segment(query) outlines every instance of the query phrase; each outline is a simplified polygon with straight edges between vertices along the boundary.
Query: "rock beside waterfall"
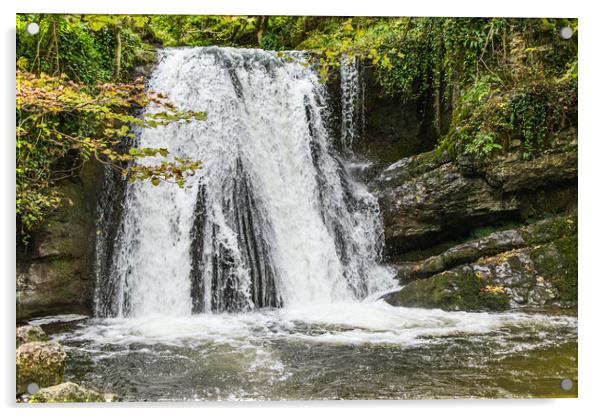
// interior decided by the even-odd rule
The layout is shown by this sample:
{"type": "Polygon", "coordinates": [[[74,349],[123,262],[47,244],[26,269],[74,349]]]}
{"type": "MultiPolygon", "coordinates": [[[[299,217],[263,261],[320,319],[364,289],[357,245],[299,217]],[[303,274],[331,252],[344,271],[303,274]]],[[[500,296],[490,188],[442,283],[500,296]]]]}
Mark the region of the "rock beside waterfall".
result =
{"type": "MultiPolygon", "coordinates": [[[[516,216],[519,211],[519,200],[514,196],[506,196],[489,186],[483,177],[465,177],[454,163],[446,163],[430,171],[428,171],[389,188],[381,184],[382,189],[379,195],[383,217],[386,244],[390,252],[404,252],[416,247],[425,247],[435,241],[444,239],[459,231],[473,226],[516,216]]],[[[397,182],[397,178],[392,178],[393,183],[397,182]]]]}
{"type": "Polygon", "coordinates": [[[91,162],[86,162],[77,179],[62,181],[57,185],[64,196],[61,206],[51,213],[45,223],[33,233],[27,246],[17,245],[17,306],[16,311],[17,319],[27,319],[31,317],[73,313],[89,314],[93,289],[93,268],[96,227],[95,222],[98,198],[104,176],[103,167],[91,162]]]}
{"type": "Polygon", "coordinates": [[[117,401],[115,395],[111,395],[107,396],[91,389],[85,388],[73,382],[66,382],[64,383],[40,389],[38,392],[31,397],[30,402],[54,403],[77,402],[96,402],[117,401]]]}
{"type": "Polygon", "coordinates": [[[54,385],[61,383],[64,374],[66,354],[61,345],[55,342],[40,342],[36,341],[23,344],[16,349],[16,373],[17,393],[19,394],[27,392],[27,385],[34,383],[41,388],[54,385]]]}
{"type": "Polygon", "coordinates": [[[528,160],[522,159],[515,146],[511,151],[492,158],[476,157],[464,154],[453,160],[447,154],[431,151],[400,160],[382,171],[372,185],[373,191],[378,195],[383,216],[385,242],[389,262],[397,268],[397,277],[403,286],[401,290],[386,296],[385,300],[394,305],[459,310],[501,310],[518,307],[551,305],[569,307],[577,305],[577,138],[576,130],[569,130],[552,139],[552,145],[546,152],[528,160]]]}
{"type": "Polygon", "coordinates": [[[575,306],[577,299],[577,235],[572,235],[551,242],[503,252],[494,256],[481,258],[474,262],[458,266],[426,278],[413,281],[402,287],[400,291],[387,295],[384,300],[395,306],[402,306],[474,311],[487,310],[505,310],[513,307],[554,305],[565,307],[575,306]]]}
{"type": "Polygon", "coordinates": [[[552,214],[558,214],[576,207],[577,154],[576,133],[572,132],[558,139],[558,144],[547,153],[530,160],[522,160],[515,151],[490,160],[471,158],[464,155],[453,161],[446,155],[432,151],[400,160],[386,168],[374,182],[371,187],[379,197],[385,230],[385,239],[388,252],[393,255],[431,246],[439,242],[449,240],[482,226],[510,221],[521,222],[529,218],[540,218],[552,214]]]}
{"type": "Polygon", "coordinates": [[[16,342],[17,348],[23,344],[31,342],[40,341],[47,341],[48,337],[41,327],[36,325],[26,325],[16,328],[16,342]]]}
{"type": "Polygon", "coordinates": [[[402,283],[421,278],[427,277],[450,269],[455,266],[476,261],[481,257],[492,256],[499,253],[532,245],[546,243],[568,236],[575,235],[577,228],[577,215],[565,215],[546,219],[514,229],[498,231],[477,239],[458,244],[440,254],[431,256],[424,260],[399,262],[394,265],[397,269],[397,277],[402,283]]]}

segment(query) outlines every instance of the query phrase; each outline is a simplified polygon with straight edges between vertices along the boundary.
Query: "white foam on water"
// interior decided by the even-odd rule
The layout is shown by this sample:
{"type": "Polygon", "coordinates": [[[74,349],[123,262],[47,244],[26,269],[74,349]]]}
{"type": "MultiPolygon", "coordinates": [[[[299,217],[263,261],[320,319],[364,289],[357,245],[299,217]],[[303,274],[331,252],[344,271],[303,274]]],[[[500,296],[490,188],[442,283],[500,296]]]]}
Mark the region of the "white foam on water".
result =
{"type": "Polygon", "coordinates": [[[140,318],[120,318],[91,320],[72,332],[57,335],[58,339],[72,341],[85,341],[93,345],[119,345],[126,346],[132,344],[192,346],[210,342],[234,345],[259,345],[266,340],[285,340],[318,343],[351,344],[387,344],[409,347],[431,342],[436,338],[473,335],[496,334],[503,338],[507,329],[527,329],[544,340],[549,328],[560,327],[576,328],[576,317],[554,316],[514,312],[504,313],[449,312],[440,310],[394,307],[381,301],[363,303],[348,302],[299,305],[295,307],[244,313],[201,314],[190,317],[177,317],[166,315],[157,315],[140,318]]]}
{"type": "Polygon", "coordinates": [[[60,315],[55,315],[36,318],[30,319],[26,322],[31,325],[46,325],[56,323],[63,323],[77,321],[81,320],[85,320],[90,317],[86,315],[76,314],[62,314],[60,315]]]}

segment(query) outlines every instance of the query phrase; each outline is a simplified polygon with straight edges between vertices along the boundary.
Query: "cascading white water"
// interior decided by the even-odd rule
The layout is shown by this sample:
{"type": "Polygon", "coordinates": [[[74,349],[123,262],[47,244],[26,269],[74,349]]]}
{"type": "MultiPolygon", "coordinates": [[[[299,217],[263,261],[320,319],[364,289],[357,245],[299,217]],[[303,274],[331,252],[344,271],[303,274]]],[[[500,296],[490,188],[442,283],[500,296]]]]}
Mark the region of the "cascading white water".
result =
{"type": "MultiPolygon", "coordinates": [[[[150,88],[166,94],[179,109],[207,112],[209,120],[140,131],[140,147],[166,147],[175,156],[202,160],[203,166],[199,173],[188,180],[186,190],[167,184],[133,183],[126,191],[123,217],[112,265],[111,277],[99,283],[99,292],[106,292],[97,301],[97,314],[112,316],[143,316],[153,313],[184,316],[200,311],[245,310],[255,307],[312,304],[359,300],[370,294],[394,285],[390,272],[378,265],[382,234],[377,202],[364,186],[353,181],[332,146],[332,137],[327,128],[326,90],[301,54],[211,47],[163,50],[160,54],[160,62],[150,81],[150,88]]],[[[348,118],[349,108],[343,108],[343,119],[348,118]]]]}
{"type": "Polygon", "coordinates": [[[352,153],[353,142],[357,137],[362,127],[363,119],[363,86],[360,82],[358,59],[356,57],[350,58],[342,55],[340,63],[341,95],[341,142],[343,150],[348,155],[352,153]]]}

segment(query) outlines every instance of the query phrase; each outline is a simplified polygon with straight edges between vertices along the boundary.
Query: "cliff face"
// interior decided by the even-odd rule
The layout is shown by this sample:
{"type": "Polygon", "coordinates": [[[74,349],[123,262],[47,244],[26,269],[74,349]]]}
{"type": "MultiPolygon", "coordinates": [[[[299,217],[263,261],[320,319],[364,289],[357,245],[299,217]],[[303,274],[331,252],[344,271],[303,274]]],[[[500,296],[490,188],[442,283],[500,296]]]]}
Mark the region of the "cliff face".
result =
{"type": "Polygon", "coordinates": [[[469,232],[479,227],[511,221],[522,222],[562,212],[576,207],[577,175],[577,155],[576,132],[570,132],[558,138],[554,146],[541,156],[528,160],[521,160],[517,151],[504,154],[491,160],[472,160],[461,157],[454,162],[445,155],[438,156],[434,151],[403,159],[385,168],[375,181],[373,186],[381,201],[387,246],[390,253],[401,253],[430,246],[469,232]]]}
{"type": "Polygon", "coordinates": [[[61,186],[61,190],[65,196],[61,207],[50,216],[46,224],[32,236],[27,247],[17,247],[17,319],[54,313],[80,313],[90,311],[92,284],[93,243],[95,238],[95,225],[97,197],[103,178],[102,168],[91,163],[84,167],[79,178],[64,181],[61,186]]]}
{"type": "Polygon", "coordinates": [[[402,159],[383,169],[373,182],[373,190],[378,194],[383,215],[388,260],[397,267],[402,290],[385,298],[394,305],[432,307],[454,310],[506,309],[511,307],[552,305],[573,307],[577,300],[577,131],[568,131],[557,137],[547,152],[529,160],[520,159],[518,148],[520,143],[515,143],[516,148],[495,158],[478,160],[462,157],[455,160],[433,151],[402,159]]]}

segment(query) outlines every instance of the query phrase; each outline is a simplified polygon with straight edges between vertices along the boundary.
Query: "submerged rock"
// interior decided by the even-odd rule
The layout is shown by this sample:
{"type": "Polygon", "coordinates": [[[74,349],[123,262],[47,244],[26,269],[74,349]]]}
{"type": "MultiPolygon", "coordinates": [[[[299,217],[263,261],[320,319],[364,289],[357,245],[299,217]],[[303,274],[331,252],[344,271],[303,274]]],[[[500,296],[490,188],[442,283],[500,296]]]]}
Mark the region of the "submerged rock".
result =
{"type": "Polygon", "coordinates": [[[73,382],[66,382],[64,383],[40,389],[38,392],[31,397],[30,402],[54,403],[71,402],[98,402],[115,401],[116,396],[112,395],[109,400],[102,394],[94,390],[85,388],[73,382]]]}
{"type": "Polygon", "coordinates": [[[395,306],[404,306],[474,311],[483,310],[500,310],[528,305],[539,306],[547,305],[574,306],[577,300],[577,236],[573,235],[548,243],[509,251],[490,257],[482,258],[472,263],[461,265],[437,274],[431,277],[410,282],[399,291],[385,296],[386,301],[395,306]]]}
{"type": "Polygon", "coordinates": [[[47,341],[48,337],[41,327],[36,325],[26,325],[16,328],[16,342],[17,348],[23,344],[31,342],[40,341],[47,341]]]}
{"type": "Polygon", "coordinates": [[[31,383],[35,383],[39,387],[45,387],[54,385],[61,382],[64,374],[66,354],[61,345],[55,342],[28,342],[20,346],[16,351],[16,373],[17,393],[23,393],[27,392],[27,386],[31,383]]]}

